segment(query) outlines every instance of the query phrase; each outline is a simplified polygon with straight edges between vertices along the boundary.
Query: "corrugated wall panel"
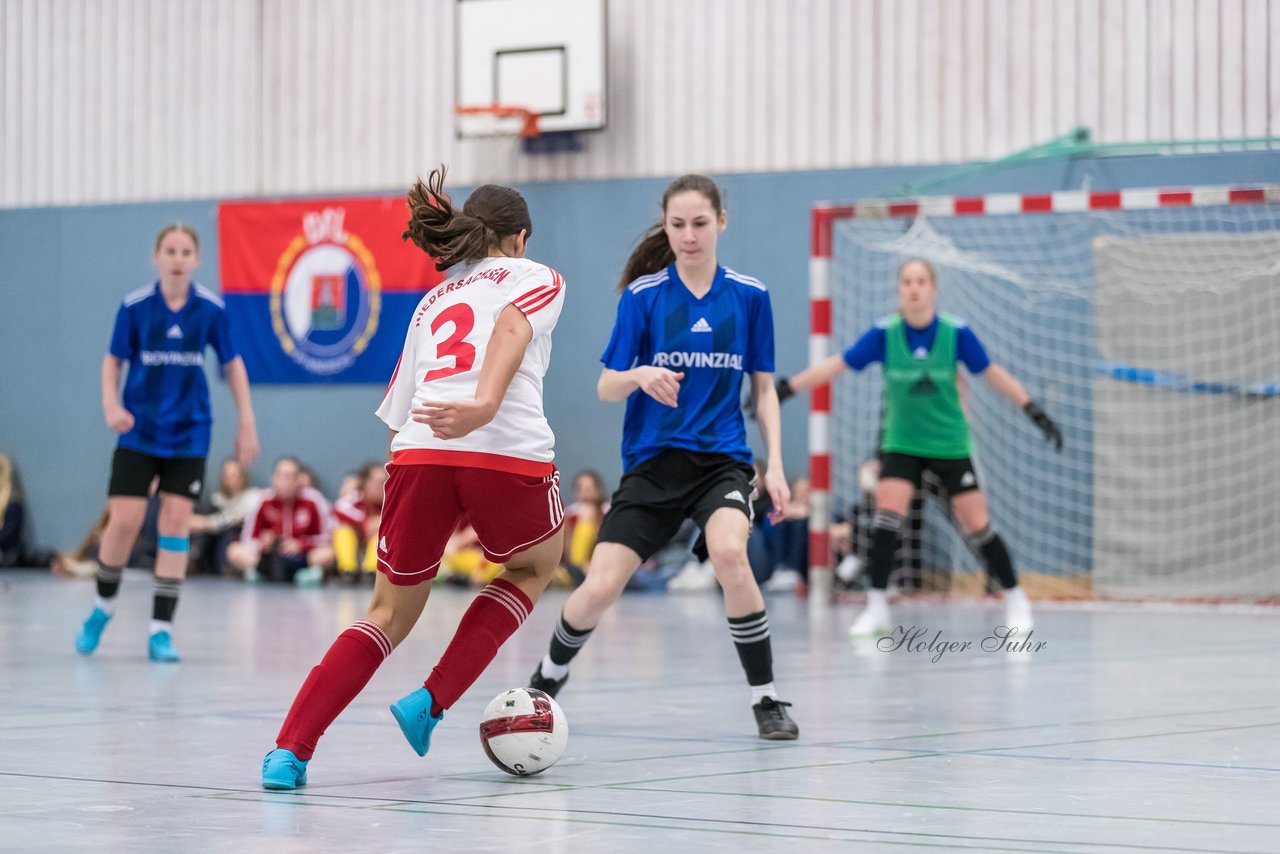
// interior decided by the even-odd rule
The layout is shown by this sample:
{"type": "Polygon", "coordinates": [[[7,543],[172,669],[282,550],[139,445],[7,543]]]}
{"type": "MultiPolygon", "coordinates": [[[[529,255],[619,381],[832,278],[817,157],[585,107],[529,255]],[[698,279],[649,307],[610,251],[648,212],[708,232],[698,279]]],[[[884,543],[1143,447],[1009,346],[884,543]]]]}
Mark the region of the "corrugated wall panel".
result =
{"type": "Polygon", "coordinates": [[[584,152],[523,156],[515,139],[457,140],[453,131],[455,0],[31,0],[0,0],[0,207],[191,197],[371,191],[398,187],[442,161],[450,164],[454,181],[518,181],[922,163],[996,158],[1085,124],[1101,142],[1280,134],[1280,0],[714,0],[609,0],[608,129],[584,135],[584,152]]]}
{"type": "Polygon", "coordinates": [[[1267,55],[1270,72],[1268,76],[1268,129],[1270,135],[1280,135],[1280,2],[1269,0],[1267,5],[1270,22],[1267,45],[1267,55]]]}

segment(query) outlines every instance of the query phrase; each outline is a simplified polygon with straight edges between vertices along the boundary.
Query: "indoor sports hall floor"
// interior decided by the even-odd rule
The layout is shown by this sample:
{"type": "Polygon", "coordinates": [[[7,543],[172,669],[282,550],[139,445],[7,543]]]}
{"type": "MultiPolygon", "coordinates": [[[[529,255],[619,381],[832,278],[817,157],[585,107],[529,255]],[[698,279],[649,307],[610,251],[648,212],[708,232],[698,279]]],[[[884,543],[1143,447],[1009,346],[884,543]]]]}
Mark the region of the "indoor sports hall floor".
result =
{"type": "Polygon", "coordinates": [[[189,582],[178,614],[179,665],[151,665],[144,656],[151,583],[140,572],[127,574],[118,614],[93,659],[77,657],[71,640],[92,599],[92,585],[21,571],[0,576],[0,851],[310,852],[380,851],[609,852],[910,850],[1275,852],[1280,846],[1280,662],[1275,611],[1042,608],[1034,638],[1047,646],[1020,656],[977,649],[999,612],[995,605],[923,603],[898,608],[899,621],[976,647],[946,654],[856,648],[844,634],[856,606],[841,605],[815,623],[805,603],[787,595],[769,599],[779,683],[803,732],[796,743],[758,741],[740,672],[715,594],[627,595],[587,646],[560,698],[572,729],[561,763],[535,778],[513,779],[490,765],[476,738],[479,715],[488,698],[523,681],[542,652],[565,593],[551,592],[478,683],[444,719],[428,757],[420,760],[406,745],[385,706],[420,683],[471,598],[466,591],[437,589],[422,622],[320,744],[305,790],[272,794],[259,789],[260,762],[298,685],[336,633],[361,615],[367,590],[248,588],[216,579],[189,582]]]}

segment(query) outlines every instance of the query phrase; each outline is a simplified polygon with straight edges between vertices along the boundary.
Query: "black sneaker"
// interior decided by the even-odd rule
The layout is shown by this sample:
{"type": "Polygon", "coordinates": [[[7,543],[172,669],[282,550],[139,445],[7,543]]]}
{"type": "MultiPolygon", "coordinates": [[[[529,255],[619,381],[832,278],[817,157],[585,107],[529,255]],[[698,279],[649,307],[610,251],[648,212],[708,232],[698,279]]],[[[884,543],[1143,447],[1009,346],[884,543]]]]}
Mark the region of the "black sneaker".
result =
{"type": "Polygon", "coordinates": [[[541,668],[541,662],[538,667],[530,678],[527,687],[539,690],[554,698],[559,690],[563,687],[569,677],[567,672],[564,677],[557,680],[543,676],[541,668]]]}
{"type": "Polygon", "coordinates": [[[762,739],[775,740],[793,740],[797,738],[799,732],[797,724],[791,719],[786,710],[792,704],[788,702],[778,701],[771,697],[766,697],[752,707],[757,722],[759,735],[762,739]]]}

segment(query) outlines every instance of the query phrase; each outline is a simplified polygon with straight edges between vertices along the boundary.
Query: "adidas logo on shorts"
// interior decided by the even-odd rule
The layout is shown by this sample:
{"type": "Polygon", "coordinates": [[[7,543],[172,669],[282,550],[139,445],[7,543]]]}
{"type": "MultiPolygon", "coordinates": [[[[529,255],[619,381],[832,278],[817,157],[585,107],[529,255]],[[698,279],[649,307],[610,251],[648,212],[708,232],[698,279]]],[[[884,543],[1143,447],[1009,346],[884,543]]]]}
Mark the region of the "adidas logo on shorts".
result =
{"type": "Polygon", "coordinates": [[[198,495],[200,491],[201,487],[201,480],[196,480],[191,484],[190,488],[190,492],[194,495],[198,495]]]}
{"type": "Polygon", "coordinates": [[[380,537],[380,538],[378,547],[380,551],[385,552],[387,551],[387,544],[385,536],[380,537]]]}
{"type": "Polygon", "coordinates": [[[723,496],[727,499],[735,500],[742,503],[746,504],[746,500],[739,490],[734,490],[723,496]]]}
{"type": "Polygon", "coordinates": [[[713,329],[704,317],[700,317],[696,323],[691,328],[690,332],[712,332],[713,329]]]}
{"type": "Polygon", "coordinates": [[[976,481],[974,474],[972,472],[966,471],[960,480],[961,486],[971,486],[975,485],[976,481]]]}

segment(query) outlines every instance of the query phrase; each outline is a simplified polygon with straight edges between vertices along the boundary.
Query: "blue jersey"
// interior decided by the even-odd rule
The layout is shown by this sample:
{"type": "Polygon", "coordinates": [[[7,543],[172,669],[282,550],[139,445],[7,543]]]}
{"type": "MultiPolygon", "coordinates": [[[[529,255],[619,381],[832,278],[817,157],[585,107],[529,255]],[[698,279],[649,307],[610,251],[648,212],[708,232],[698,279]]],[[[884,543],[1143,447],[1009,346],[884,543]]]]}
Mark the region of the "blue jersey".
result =
{"type": "MultiPolygon", "coordinates": [[[[886,351],[886,321],[881,321],[866,332],[842,354],[846,364],[855,371],[859,371],[874,362],[884,363],[886,351]]],[[[964,364],[971,374],[978,375],[990,366],[990,360],[983,346],[973,331],[962,321],[956,321],[956,361],[964,364]]],[[[924,358],[932,347],[938,327],[938,318],[936,314],[930,324],[921,330],[904,323],[908,349],[924,358]]]]}
{"type": "Polygon", "coordinates": [[[774,344],[771,305],[766,288],[756,280],[719,266],[708,293],[697,299],[682,283],[673,264],[666,269],[633,281],[622,294],[611,339],[601,359],[606,368],[620,372],[648,364],[684,373],[676,408],[665,406],[638,389],[627,400],[622,443],[623,466],[628,470],[668,448],[726,454],[748,463],[752,460],[740,404],[742,374],[774,371],[774,344]]]}
{"type": "Polygon", "coordinates": [[[216,294],[193,281],[186,304],[174,312],[167,306],[158,281],[127,295],[118,311],[110,346],[110,355],[129,363],[121,404],[136,418],[133,429],[119,437],[119,446],[163,458],[207,456],[212,420],[209,392],[204,369],[205,348],[212,345],[222,365],[237,357],[223,303],[216,294]]]}

